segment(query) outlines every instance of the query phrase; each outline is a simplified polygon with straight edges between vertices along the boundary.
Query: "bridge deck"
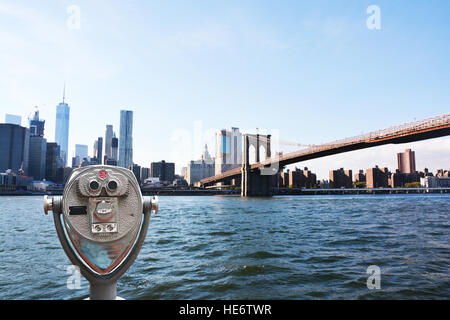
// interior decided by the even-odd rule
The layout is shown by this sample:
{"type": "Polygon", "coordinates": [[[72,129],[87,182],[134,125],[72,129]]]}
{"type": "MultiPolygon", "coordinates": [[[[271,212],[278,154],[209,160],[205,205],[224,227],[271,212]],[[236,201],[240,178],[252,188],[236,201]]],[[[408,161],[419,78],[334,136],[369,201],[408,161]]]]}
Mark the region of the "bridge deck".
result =
{"type": "MultiPolygon", "coordinates": [[[[421,120],[381,130],[320,145],[315,146],[269,159],[265,161],[251,165],[251,170],[255,170],[261,168],[275,165],[281,168],[287,165],[299,162],[336,154],[362,149],[387,144],[393,144],[410,142],[423,140],[450,135],[450,113],[435,117],[421,120]]],[[[236,168],[215,176],[204,179],[200,181],[200,185],[205,185],[236,177],[241,174],[241,168],[236,168]]]]}

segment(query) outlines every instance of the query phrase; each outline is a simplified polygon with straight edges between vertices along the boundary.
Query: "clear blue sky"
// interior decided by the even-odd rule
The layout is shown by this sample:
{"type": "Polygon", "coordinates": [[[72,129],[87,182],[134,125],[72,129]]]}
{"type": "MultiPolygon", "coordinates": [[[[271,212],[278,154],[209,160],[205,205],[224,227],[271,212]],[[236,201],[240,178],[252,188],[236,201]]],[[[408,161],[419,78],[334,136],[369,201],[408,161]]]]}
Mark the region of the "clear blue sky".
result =
{"type": "MultiPolygon", "coordinates": [[[[105,124],[113,124],[118,136],[120,109],[134,110],[134,161],[148,167],[151,162],[163,159],[176,162],[177,173],[189,159],[199,158],[203,142],[209,142],[211,152],[214,147],[212,138],[196,138],[214,130],[233,126],[248,130],[257,128],[279,131],[282,140],[306,143],[321,143],[449,112],[450,90],[450,1],[265,1],[134,1],[100,0],[42,1],[0,0],[0,118],[6,113],[26,116],[38,105],[46,122],[46,138],[53,141],[56,106],[62,99],[63,84],[67,86],[66,97],[71,109],[69,156],[77,144],[88,144],[91,152],[94,139],[105,134],[105,124]],[[381,11],[381,30],[369,30],[366,25],[368,5],[378,5],[381,11]],[[68,21],[73,16],[66,11],[73,4],[80,8],[80,29],[68,28],[68,21]],[[179,140],[180,132],[190,135],[179,140]]],[[[450,138],[399,146],[389,146],[331,157],[306,164],[322,178],[326,178],[327,170],[343,166],[355,170],[378,164],[396,169],[395,154],[407,147],[415,149],[419,170],[426,165],[432,169],[450,168],[450,138]]]]}

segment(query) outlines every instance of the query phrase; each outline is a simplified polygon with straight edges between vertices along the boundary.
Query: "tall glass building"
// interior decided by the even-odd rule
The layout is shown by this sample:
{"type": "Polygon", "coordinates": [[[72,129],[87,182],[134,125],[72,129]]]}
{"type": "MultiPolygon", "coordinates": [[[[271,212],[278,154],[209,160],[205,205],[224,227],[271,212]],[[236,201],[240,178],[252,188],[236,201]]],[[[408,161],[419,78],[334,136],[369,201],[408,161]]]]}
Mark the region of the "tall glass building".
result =
{"type": "Polygon", "coordinates": [[[29,162],[28,167],[29,171],[28,175],[32,177],[35,180],[41,180],[45,179],[46,173],[46,160],[47,144],[47,140],[41,136],[31,135],[29,142],[29,162]]]}
{"type": "Polygon", "coordinates": [[[54,143],[50,142],[52,143],[47,143],[46,148],[46,155],[45,164],[46,162],[45,171],[45,179],[48,181],[54,182],[58,182],[57,176],[58,168],[58,160],[60,157],[60,148],[58,144],[54,143]]]}
{"type": "Polygon", "coordinates": [[[29,120],[30,136],[38,136],[43,137],[44,135],[45,120],[40,120],[39,116],[39,112],[36,106],[36,110],[34,113],[34,117],[29,120]]]}
{"type": "Polygon", "coordinates": [[[29,165],[28,163],[29,174],[28,175],[33,177],[34,180],[41,180],[45,179],[46,173],[46,153],[47,141],[44,137],[44,133],[45,121],[39,119],[39,112],[36,106],[36,110],[33,117],[29,122],[30,126],[29,155],[29,165]]]}
{"type": "Polygon", "coordinates": [[[10,124],[15,124],[21,126],[22,119],[21,116],[16,115],[6,114],[5,117],[5,123],[10,124]]]}
{"type": "Polygon", "coordinates": [[[119,148],[119,167],[129,168],[133,163],[132,133],[133,129],[133,111],[125,110],[121,110],[120,117],[120,125],[119,148]]]}
{"type": "Polygon", "coordinates": [[[64,166],[67,166],[68,151],[69,129],[70,106],[64,101],[66,97],[63,97],[63,102],[57,106],[56,118],[55,137],[55,141],[60,147],[60,155],[64,163],[64,166]]]}
{"type": "Polygon", "coordinates": [[[75,147],[75,156],[77,156],[81,158],[79,159],[87,158],[88,156],[88,147],[89,146],[85,145],[76,144],[75,147]]]}
{"type": "Polygon", "coordinates": [[[114,133],[113,130],[113,126],[111,125],[106,125],[105,140],[105,155],[106,159],[112,159],[112,141],[114,133]]]}
{"type": "Polygon", "coordinates": [[[10,124],[0,124],[0,173],[9,169],[18,174],[21,167],[24,170],[26,175],[28,175],[29,152],[30,136],[29,129],[18,125],[10,124]]]}
{"type": "Polygon", "coordinates": [[[94,146],[93,151],[94,149],[94,154],[93,154],[95,162],[95,163],[101,165],[103,162],[103,158],[102,160],[103,154],[103,137],[99,137],[97,140],[95,140],[94,146]]]}
{"type": "Polygon", "coordinates": [[[218,175],[224,172],[241,166],[242,162],[242,134],[239,130],[239,128],[232,127],[231,130],[222,129],[216,132],[216,147],[215,170],[215,174],[218,175]]]}

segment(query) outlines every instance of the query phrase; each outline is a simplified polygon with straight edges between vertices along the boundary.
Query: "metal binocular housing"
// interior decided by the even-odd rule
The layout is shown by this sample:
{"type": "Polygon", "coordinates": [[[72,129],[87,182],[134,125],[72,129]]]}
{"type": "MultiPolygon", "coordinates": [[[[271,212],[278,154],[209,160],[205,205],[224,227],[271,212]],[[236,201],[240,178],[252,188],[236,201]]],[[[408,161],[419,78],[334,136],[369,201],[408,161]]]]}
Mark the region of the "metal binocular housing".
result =
{"type": "Polygon", "coordinates": [[[151,213],[158,213],[158,197],[143,197],[138,183],[133,173],[125,168],[99,165],[75,169],[67,181],[62,197],[44,198],[44,212],[53,211],[54,222],[59,239],[65,252],[72,263],[80,268],[80,272],[90,283],[90,299],[116,299],[116,282],[134,262],[144,242],[149,225],[151,213]]]}

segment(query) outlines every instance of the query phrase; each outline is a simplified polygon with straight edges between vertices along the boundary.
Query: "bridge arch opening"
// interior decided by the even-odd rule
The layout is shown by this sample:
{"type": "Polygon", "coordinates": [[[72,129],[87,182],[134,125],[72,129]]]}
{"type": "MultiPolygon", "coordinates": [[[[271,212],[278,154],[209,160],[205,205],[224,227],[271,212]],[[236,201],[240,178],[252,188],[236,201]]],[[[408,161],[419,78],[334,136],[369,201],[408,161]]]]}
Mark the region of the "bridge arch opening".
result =
{"type": "Polygon", "coordinates": [[[254,145],[250,145],[249,148],[249,161],[250,165],[256,163],[256,147],[254,145]]]}
{"type": "Polygon", "coordinates": [[[265,145],[260,145],[259,150],[259,156],[260,162],[267,160],[267,149],[265,145]]]}

